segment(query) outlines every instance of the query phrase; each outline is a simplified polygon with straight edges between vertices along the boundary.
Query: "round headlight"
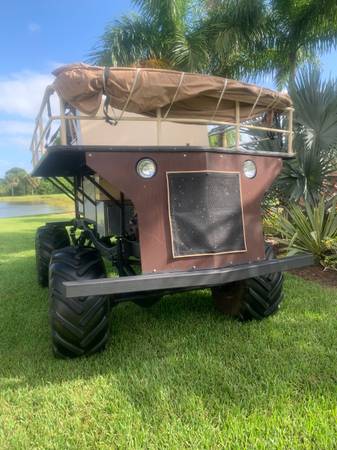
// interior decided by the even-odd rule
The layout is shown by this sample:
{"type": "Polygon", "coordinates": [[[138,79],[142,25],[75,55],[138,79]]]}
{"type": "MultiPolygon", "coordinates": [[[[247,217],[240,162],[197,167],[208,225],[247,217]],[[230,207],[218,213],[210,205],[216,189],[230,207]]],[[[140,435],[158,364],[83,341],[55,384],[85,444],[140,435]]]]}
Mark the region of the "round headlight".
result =
{"type": "Polygon", "coordinates": [[[243,167],[243,171],[246,177],[250,179],[251,179],[255,177],[257,172],[256,166],[254,162],[250,160],[248,160],[244,162],[243,167]]]}
{"type": "Polygon", "coordinates": [[[156,173],[156,165],[154,161],[152,159],[148,158],[144,158],[144,159],[139,160],[137,164],[136,170],[139,176],[140,176],[147,179],[152,178],[156,173]]]}

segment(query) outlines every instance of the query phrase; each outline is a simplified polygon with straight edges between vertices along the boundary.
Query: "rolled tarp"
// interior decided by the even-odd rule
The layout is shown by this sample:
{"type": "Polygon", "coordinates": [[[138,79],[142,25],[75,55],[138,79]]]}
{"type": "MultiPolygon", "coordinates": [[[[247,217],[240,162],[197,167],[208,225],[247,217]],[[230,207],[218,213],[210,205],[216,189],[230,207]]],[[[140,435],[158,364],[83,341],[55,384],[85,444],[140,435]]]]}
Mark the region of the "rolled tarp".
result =
{"type": "Polygon", "coordinates": [[[159,108],[163,117],[180,120],[187,119],[214,121],[221,121],[235,123],[236,119],[236,102],[240,102],[240,122],[255,118],[268,111],[280,111],[292,106],[291,98],[286,94],[260,87],[255,85],[215,76],[159,69],[145,68],[106,68],[79,63],[63,66],[57,69],[53,73],[56,77],[53,84],[55,90],[64,101],[86,115],[95,115],[98,111],[102,102],[103,95],[107,96],[110,107],[115,109],[139,114],[155,118],[159,108]]]}

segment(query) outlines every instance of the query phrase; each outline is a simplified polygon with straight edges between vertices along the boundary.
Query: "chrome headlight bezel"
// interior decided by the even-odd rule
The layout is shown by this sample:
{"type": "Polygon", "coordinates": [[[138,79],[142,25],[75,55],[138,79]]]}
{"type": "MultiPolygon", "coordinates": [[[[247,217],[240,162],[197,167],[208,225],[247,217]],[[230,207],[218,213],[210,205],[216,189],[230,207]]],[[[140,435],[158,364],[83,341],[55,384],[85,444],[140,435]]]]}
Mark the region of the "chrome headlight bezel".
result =
{"type": "Polygon", "coordinates": [[[139,176],[144,179],[150,179],[154,177],[156,175],[157,171],[157,166],[154,160],[150,158],[141,158],[137,163],[136,167],[136,171],[139,176]]]}
{"type": "Polygon", "coordinates": [[[251,160],[246,160],[243,164],[243,172],[246,178],[251,179],[255,178],[257,173],[257,168],[255,162],[251,160]]]}

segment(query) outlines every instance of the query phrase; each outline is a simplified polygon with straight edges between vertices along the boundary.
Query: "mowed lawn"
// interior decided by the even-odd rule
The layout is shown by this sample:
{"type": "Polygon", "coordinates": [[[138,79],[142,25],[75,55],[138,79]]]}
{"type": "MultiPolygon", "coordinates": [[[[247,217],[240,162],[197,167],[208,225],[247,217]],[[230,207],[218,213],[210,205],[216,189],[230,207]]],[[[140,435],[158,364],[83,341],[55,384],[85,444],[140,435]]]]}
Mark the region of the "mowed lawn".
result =
{"type": "Polygon", "coordinates": [[[285,299],[279,314],[263,322],[242,324],[224,317],[215,311],[208,290],[168,297],[150,309],[143,309],[130,303],[114,308],[112,315],[112,338],[106,351],[93,357],[66,361],[54,359],[51,352],[48,321],[48,291],[37,286],[33,246],[35,229],[50,217],[0,219],[0,449],[9,449],[231,449],[337,449],[337,292],[292,276],[286,276],[285,299]]]}

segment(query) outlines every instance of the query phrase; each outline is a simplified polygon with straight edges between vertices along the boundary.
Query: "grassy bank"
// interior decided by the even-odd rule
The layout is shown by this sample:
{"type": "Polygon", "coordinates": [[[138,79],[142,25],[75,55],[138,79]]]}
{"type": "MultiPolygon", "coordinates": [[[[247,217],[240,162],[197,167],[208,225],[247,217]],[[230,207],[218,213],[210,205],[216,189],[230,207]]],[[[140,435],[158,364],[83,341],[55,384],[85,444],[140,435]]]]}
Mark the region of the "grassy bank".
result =
{"type": "Polygon", "coordinates": [[[36,195],[14,196],[6,196],[0,197],[0,202],[13,203],[25,203],[29,204],[38,203],[46,203],[60,208],[64,208],[65,211],[73,211],[74,207],[73,202],[66,195],[62,194],[52,194],[50,195],[36,195]]]}
{"type": "Polygon", "coordinates": [[[279,314],[263,322],[243,324],[225,318],[215,311],[208,291],[166,297],[147,311],[130,303],[116,308],[112,315],[112,339],[106,351],[93,357],[69,361],[55,360],[51,354],[49,337],[47,291],[37,286],[35,278],[33,244],[35,228],[51,217],[0,219],[0,449],[7,449],[169,449],[337,449],[337,354],[336,350],[337,328],[337,292],[289,275],[286,279],[285,300],[279,314]]]}

